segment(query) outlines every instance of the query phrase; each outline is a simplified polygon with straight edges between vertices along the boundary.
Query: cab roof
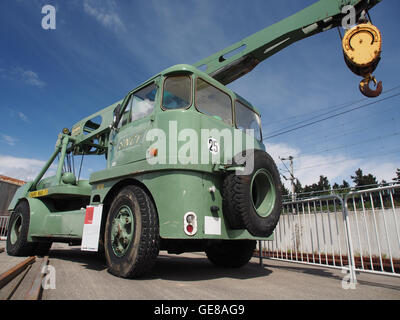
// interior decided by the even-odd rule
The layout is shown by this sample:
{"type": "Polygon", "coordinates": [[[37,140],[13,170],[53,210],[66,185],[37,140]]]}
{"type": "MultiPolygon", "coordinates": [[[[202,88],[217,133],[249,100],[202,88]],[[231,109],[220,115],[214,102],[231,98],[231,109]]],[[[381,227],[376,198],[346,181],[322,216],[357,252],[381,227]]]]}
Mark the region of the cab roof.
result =
{"type": "Polygon", "coordinates": [[[200,76],[204,79],[223,90],[226,91],[232,95],[238,100],[247,106],[259,115],[260,115],[260,111],[256,108],[247,100],[218,81],[211,77],[206,73],[202,71],[191,65],[185,64],[177,64],[166,69],[161,72],[155,76],[146,81],[147,82],[161,75],[166,75],[176,73],[183,73],[188,72],[200,76]]]}
{"type": "MultiPolygon", "coordinates": [[[[141,87],[161,76],[165,76],[170,74],[179,73],[189,73],[194,74],[201,77],[218,88],[226,92],[231,95],[236,99],[244,104],[260,116],[260,112],[249,102],[241,96],[208,75],[195,67],[191,65],[185,64],[177,64],[166,69],[155,75],[139,85],[132,90],[128,93],[135,91],[141,87]]],[[[108,126],[112,118],[113,111],[118,104],[123,102],[125,98],[124,98],[103,109],[100,110],[95,113],[88,116],[74,124],[72,128],[76,127],[83,126],[86,122],[94,117],[101,115],[103,117],[107,118],[108,120],[105,125],[108,126]]]]}

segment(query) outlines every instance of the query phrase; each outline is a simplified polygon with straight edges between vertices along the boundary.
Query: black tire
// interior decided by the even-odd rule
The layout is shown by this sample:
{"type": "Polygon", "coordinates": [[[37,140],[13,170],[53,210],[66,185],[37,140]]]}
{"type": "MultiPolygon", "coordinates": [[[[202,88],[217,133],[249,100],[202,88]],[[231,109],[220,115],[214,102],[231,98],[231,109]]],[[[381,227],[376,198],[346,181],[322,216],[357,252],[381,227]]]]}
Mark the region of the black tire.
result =
{"type": "Polygon", "coordinates": [[[271,235],[275,228],[279,220],[282,209],[281,183],[279,173],[275,164],[271,156],[265,152],[258,149],[253,152],[247,152],[246,162],[250,161],[254,161],[254,169],[251,174],[245,175],[237,175],[233,172],[228,174],[225,178],[223,184],[223,212],[229,224],[232,229],[247,229],[251,235],[261,237],[267,237],[271,235]]]}
{"type": "Polygon", "coordinates": [[[152,200],[143,189],[137,186],[126,186],[116,196],[111,205],[108,215],[105,230],[105,255],[109,272],[119,277],[128,278],[134,278],[142,276],[151,270],[159,253],[160,240],[159,235],[159,227],[158,216],[152,200]],[[132,234],[132,238],[127,246],[123,248],[123,253],[118,252],[118,245],[123,243],[123,239],[119,235],[122,228],[119,224],[116,229],[112,222],[121,214],[123,208],[130,211],[134,224],[127,224],[123,227],[125,232],[132,234]],[[116,236],[115,235],[115,230],[119,230],[116,236]],[[112,242],[112,235],[114,239],[112,242]]]}
{"type": "Polygon", "coordinates": [[[250,260],[253,255],[256,245],[256,240],[217,240],[212,242],[212,244],[207,247],[205,251],[208,258],[213,264],[219,267],[230,268],[238,268],[244,266],[250,260]]]}
{"type": "Polygon", "coordinates": [[[8,227],[6,247],[8,255],[15,256],[30,256],[35,255],[35,251],[38,243],[28,242],[27,238],[29,230],[30,218],[30,210],[29,205],[27,201],[23,200],[18,203],[10,217],[8,227]]]}

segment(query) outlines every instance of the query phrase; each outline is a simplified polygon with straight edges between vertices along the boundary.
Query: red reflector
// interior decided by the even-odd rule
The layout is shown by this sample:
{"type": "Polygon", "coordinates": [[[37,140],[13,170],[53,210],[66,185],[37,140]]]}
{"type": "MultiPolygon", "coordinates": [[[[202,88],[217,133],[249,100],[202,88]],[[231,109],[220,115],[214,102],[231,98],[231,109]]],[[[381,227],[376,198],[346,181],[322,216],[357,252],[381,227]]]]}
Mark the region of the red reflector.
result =
{"type": "Polygon", "coordinates": [[[189,224],[188,224],[186,228],[186,229],[188,233],[192,233],[193,231],[193,226],[189,224]]]}
{"type": "Polygon", "coordinates": [[[94,207],[87,207],[86,210],[86,212],[84,224],[92,224],[93,221],[94,207]]]}

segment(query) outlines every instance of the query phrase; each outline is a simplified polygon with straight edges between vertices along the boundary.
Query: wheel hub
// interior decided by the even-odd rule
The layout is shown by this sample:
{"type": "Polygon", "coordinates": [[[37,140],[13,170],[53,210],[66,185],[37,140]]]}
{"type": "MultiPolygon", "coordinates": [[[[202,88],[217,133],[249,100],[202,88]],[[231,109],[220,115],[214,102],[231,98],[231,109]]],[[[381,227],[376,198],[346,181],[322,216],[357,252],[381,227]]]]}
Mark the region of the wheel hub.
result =
{"type": "Polygon", "coordinates": [[[134,223],[133,214],[130,208],[124,205],[119,210],[112,223],[111,236],[111,243],[113,251],[119,258],[125,255],[133,238],[134,230],[134,223]]]}
{"type": "Polygon", "coordinates": [[[263,217],[267,217],[272,211],[274,207],[275,203],[276,195],[276,191],[273,182],[272,177],[268,171],[264,169],[260,169],[253,176],[250,189],[252,202],[254,208],[259,216],[263,217]]]}
{"type": "Polygon", "coordinates": [[[20,236],[22,224],[22,219],[21,215],[17,215],[19,216],[15,219],[11,228],[10,237],[11,244],[15,244],[20,236]]]}

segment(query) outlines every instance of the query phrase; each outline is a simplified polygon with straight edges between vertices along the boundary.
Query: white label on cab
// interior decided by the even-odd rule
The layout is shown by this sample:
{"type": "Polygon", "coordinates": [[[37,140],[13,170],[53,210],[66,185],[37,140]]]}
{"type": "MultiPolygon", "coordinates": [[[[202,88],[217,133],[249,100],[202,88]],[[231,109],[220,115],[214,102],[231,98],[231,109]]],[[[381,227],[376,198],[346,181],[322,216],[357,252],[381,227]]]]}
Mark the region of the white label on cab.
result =
{"type": "Polygon", "coordinates": [[[221,235],[221,218],[209,216],[205,216],[204,232],[205,234],[214,235],[221,235]]]}

